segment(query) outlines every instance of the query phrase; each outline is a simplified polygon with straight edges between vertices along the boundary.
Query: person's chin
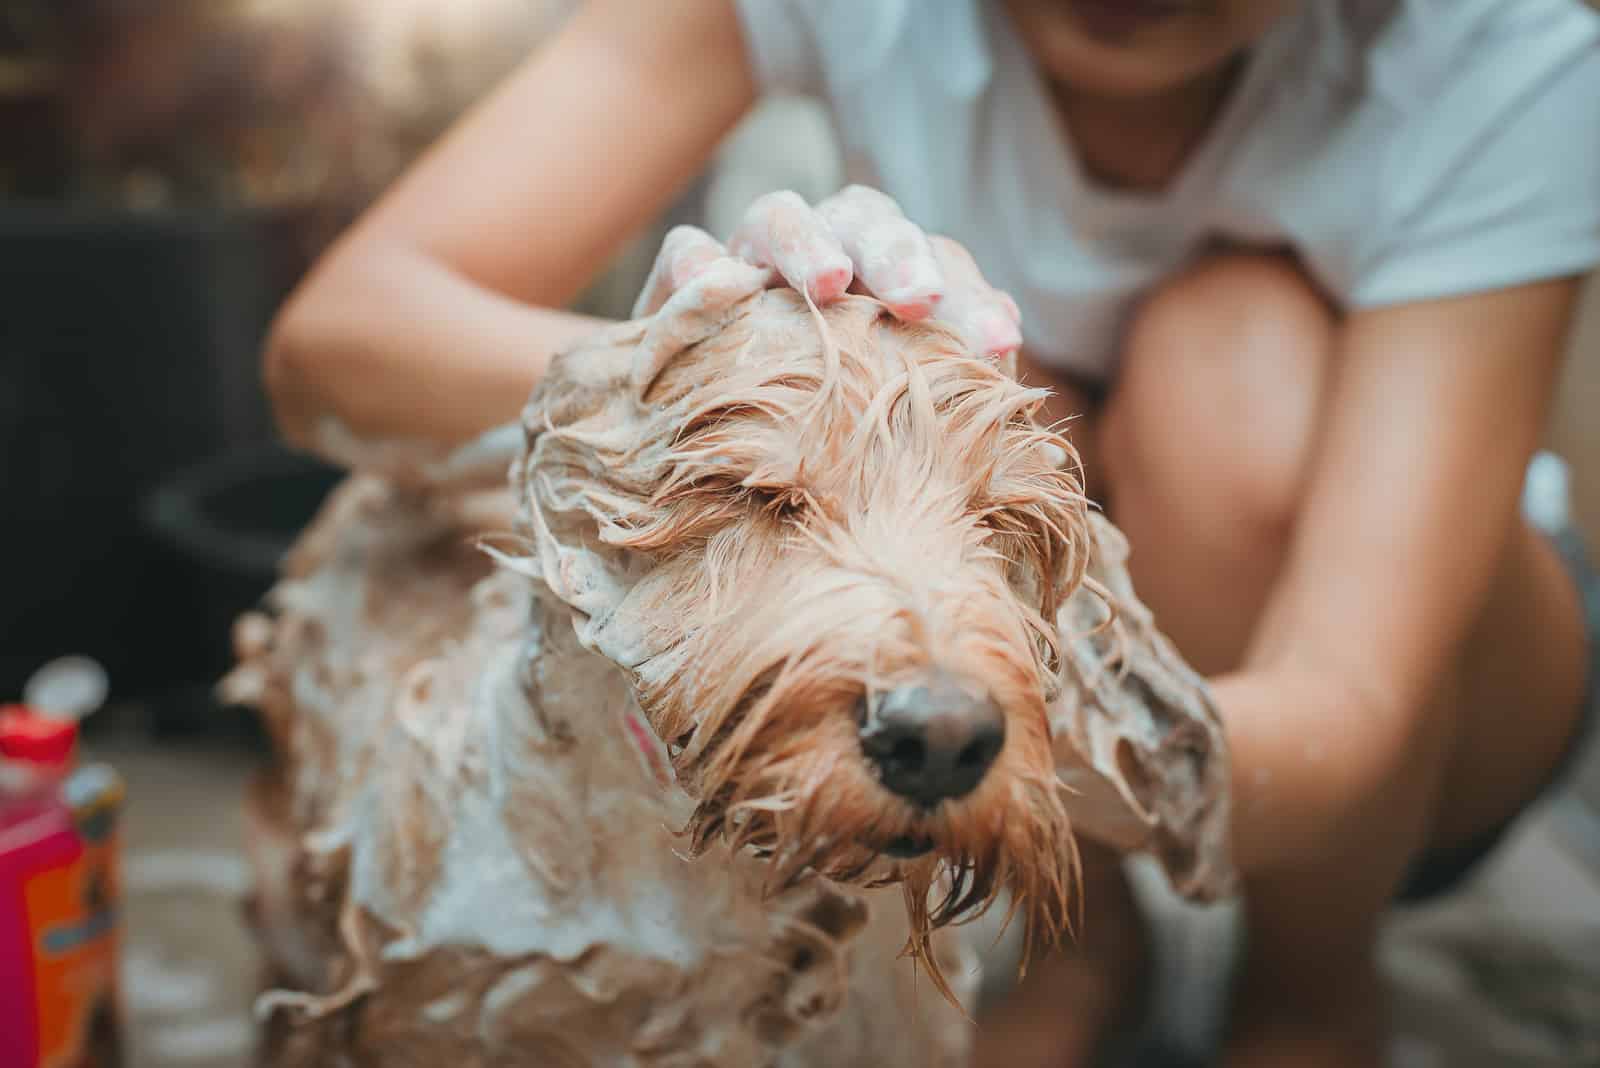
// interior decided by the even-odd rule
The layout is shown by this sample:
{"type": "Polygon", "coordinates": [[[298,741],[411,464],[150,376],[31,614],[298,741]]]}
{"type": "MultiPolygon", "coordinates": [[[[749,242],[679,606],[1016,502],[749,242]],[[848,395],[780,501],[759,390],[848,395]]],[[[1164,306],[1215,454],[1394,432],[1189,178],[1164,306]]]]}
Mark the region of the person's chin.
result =
{"type": "Polygon", "coordinates": [[[1196,17],[1191,5],[1180,6],[1161,0],[1008,0],[1012,18],[1047,77],[1053,82],[1084,93],[1108,96],[1148,96],[1180,88],[1222,62],[1211,35],[1195,23],[1196,17]]]}

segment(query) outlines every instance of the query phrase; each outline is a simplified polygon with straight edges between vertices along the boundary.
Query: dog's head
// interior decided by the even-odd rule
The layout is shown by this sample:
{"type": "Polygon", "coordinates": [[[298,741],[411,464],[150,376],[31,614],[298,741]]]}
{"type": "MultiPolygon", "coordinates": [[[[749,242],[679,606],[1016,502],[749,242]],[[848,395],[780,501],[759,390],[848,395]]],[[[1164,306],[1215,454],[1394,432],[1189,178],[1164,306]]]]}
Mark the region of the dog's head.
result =
{"type": "Polygon", "coordinates": [[[974,912],[1008,889],[1035,932],[1050,937],[1066,929],[1076,855],[1054,767],[1046,710],[1057,680],[1057,608],[1082,579],[1088,540],[1087,513],[1070,444],[1031,419],[1043,393],[1023,388],[1006,369],[970,356],[955,336],[937,327],[901,323],[870,298],[850,297],[818,313],[791,291],[767,291],[735,274],[650,320],[620,325],[556,359],[525,413],[526,450],[515,471],[540,576],[572,610],[582,639],[630,674],[640,707],[670,752],[680,782],[698,805],[689,830],[697,843],[719,835],[768,855],[778,882],[810,869],[846,883],[901,881],[918,935],[974,912]]]}

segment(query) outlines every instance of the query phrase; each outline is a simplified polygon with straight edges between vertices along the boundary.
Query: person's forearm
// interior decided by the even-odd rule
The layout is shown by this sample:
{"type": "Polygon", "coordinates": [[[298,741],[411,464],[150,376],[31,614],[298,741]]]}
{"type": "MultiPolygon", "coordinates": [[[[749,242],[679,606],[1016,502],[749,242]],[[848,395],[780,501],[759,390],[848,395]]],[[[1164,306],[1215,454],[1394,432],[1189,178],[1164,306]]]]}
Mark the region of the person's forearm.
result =
{"type": "MultiPolygon", "coordinates": [[[[447,449],[517,416],[552,355],[602,324],[602,320],[524,305],[479,286],[419,253],[404,249],[343,249],[323,265],[279,317],[266,350],[266,384],[282,432],[294,445],[326,455],[337,452],[339,440],[418,442],[447,449]]],[[[348,464],[347,455],[329,457],[348,464]]]]}

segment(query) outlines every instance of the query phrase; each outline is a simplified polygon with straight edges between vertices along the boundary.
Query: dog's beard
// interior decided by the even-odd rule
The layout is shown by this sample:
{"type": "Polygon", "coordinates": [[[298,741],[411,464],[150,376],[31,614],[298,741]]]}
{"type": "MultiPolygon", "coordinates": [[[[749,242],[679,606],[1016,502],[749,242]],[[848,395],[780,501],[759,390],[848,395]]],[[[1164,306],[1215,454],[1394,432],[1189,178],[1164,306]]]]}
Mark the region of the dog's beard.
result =
{"type": "MultiPolygon", "coordinates": [[[[740,577],[739,594],[722,591],[722,618],[734,621],[697,632],[641,673],[641,700],[659,734],[669,740],[679,780],[699,802],[686,831],[696,853],[719,839],[767,858],[771,890],[783,889],[810,873],[859,886],[903,885],[911,931],[908,952],[923,963],[939,990],[950,993],[931,950],[930,935],[939,927],[977,917],[1005,893],[1025,926],[1028,945],[1050,944],[1068,930],[1078,858],[1055,770],[1044,705],[1045,645],[997,568],[958,568],[933,604],[913,612],[892,585],[798,561],[759,573],[735,553],[717,570],[740,577]],[[930,648],[942,650],[941,664],[983,684],[1006,713],[1006,742],[998,758],[971,795],[924,809],[894,794],[881,783],[860,747],[859,703],[928,667],[930,648]],[[826,636],[808,648],[803,640],[826,636]]],[[[782,538],[746,537],[743,546],[782,545],[782,538]]],[[[698,562],[685,571],[702,576],[710,570],[698,562]]]]}
{"type": "Polygon", "coordinates": [[[1011,908],[1021,914],[1028,946],[1052,942],[1068,929],[1077,858],[1070,826],[1049,761],[1036,758],[1049,747],[1041,709],[1032,732],[1013,721],[1005,752],[973,795],[925,811],[889,793],[876,779],[862,755],[852,716],[842,707],[811,729],[794,734],[774,724],[753,727],[754,744],[735,751],[733,737],[782,706],[784,688],[780,683],[758,700],[721,744],[713,747],[698,768],[679,757],[679,770],[701,797],[687,829],[696,854],[717,838],[757,851],[769,864],[768,890],[780,892],[811,872],[839,882],[867,887],[902,884],[911,933],[908,951],[925,964],[941,992],[950,992],[931,952],[930,935],[938,928],[978,917],[1007,890],[1011,908]],[[907,860],[892,855],[909,848],[929,851],[907,860]],[[769,745],[762,735],[777,735],[769,745]]]}

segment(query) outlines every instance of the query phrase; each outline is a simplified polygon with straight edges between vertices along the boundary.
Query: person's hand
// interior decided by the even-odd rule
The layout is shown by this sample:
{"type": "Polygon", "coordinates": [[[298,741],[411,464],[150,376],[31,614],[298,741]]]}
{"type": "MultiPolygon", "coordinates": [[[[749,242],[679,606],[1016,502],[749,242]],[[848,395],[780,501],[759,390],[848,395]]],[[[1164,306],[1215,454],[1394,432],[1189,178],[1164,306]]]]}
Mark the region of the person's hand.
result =
{"type": "Polygon", "coordinates": [[[726,246],[698,227],[679,226],[668,234],[634,310],[635,317],[652,314],[719,260],[735,257],[768,272],[768,285],[789,285],[824,306],[850,291],[880,299],[893,314],[906,321],[933,320],[954,329],[976,353],[997,358],[1010,355],[1020,347],[1019,312],[1012,298],[989,285],[964,247],[949,238],[929,235],[905,217],[896,202],[878,190],[852,185],[812,207],[794,192],[773,192],[754,201],[726,246]]]}

